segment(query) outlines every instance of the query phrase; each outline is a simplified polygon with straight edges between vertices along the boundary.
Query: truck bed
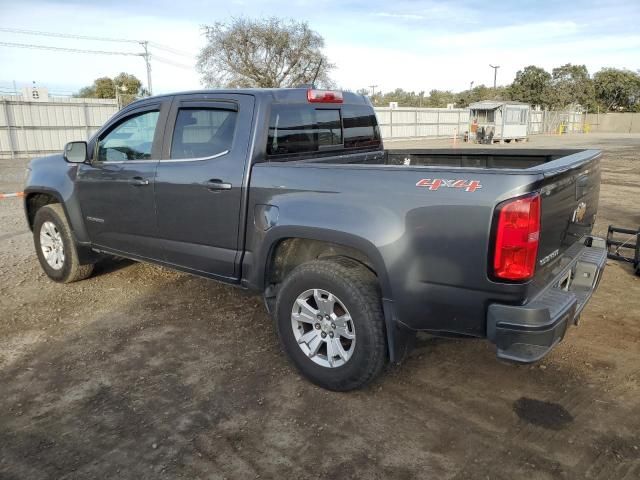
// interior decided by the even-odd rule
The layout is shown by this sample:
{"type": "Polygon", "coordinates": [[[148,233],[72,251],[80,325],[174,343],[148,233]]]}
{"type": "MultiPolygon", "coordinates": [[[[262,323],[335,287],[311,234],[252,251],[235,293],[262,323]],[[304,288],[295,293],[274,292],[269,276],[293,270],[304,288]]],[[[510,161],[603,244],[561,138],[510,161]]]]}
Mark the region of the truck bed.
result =
{"type": "Polygon", "coordinates": [[[545,164],[563,158],[583,152],[583,150],[551,149],[444,149],[411,149],[385,150],[385,164],[392,165],[423,166],[452,167],[492,169],[527,169],[545,164]]]}
{"type": "MultiPolygon", "coordinates": [[[[582,243],[591,232],[598,205],[601,154],[598,150],[468,149],[437,149],[381,150],[349,155],[337,155],[296,161],[258,163],[252,169],[250,211],[257,205],[278,205],[278,222],[331,230],[334,241],[348,243],[350,238],[366,238],[372,255],[382,255],[389,281],[382,278],[383,288],[396,303],[398,316],[410,329],[459,333],[475,336],[486,336],[486,299],[507,304],[522,304],[538,295],[552,283],[568,258],[564,254],[572,245],[582,243]],[[496,209],[502,202],[531,194],[540,194],[541,215],[537,264],[534,277],[523,283],[496,280],[490,276],[496,209]],[[349,233],[339,240],[336,231],[349,233]]],[[[289,235],[298,235],[298,228],[289,235]]]]}
{"type": "Polygon", "coordinates": [[[422,167],[431,167],[439,170],[452,168],[479,171],[494,171],[498,170],[505,173],[510,170],[514,173],[543,174],[557,173],[564,170],[578,168],[582,165],[589,162],[600,155],[599,150],[583,149],[516,149],[512,148],[504,149],[476,148],[455,149],[451,148],[435,148],[431,149],[395,149],[379,150],[351,155],[333,155],[329,152],[310,159],[300,160],[294,163],[357,164],[387,166],[422,167]]]}

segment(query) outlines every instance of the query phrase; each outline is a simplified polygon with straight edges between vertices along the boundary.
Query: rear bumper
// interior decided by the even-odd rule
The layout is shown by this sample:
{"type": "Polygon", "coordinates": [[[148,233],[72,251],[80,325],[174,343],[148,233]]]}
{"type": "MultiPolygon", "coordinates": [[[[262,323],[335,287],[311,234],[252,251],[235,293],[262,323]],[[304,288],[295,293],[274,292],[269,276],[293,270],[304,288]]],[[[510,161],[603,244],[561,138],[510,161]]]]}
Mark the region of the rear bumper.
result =
{"type": "Polygon", "coordinates": [[[570,323],[576,322],[581,312],[597,287],[607,259],[605,240],[594,237],[587,237],[584,244],[578,244],[573,247],[577,249],[570,262],[560,267],[558,273],[548,287],[526,304],[518,306],[500,304],[496,303],[489,305],[487,315],[487,338],[497,345],[497,356],[503,359],[525,363],[535,362],[543,357],[558,343],[562,340],[570,323]]]}

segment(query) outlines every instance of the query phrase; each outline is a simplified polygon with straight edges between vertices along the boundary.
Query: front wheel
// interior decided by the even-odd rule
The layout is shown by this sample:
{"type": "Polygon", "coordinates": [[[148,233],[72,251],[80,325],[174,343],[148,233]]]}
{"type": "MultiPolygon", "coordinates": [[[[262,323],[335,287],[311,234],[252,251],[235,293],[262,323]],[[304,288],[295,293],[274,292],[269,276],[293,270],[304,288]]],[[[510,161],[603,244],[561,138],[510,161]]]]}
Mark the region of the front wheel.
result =
{"type": "Polygon", "coordinates": [[[317,385],[331,390],[346,391],[362,387],[379,375],[386,363],[387,350],[380,291],[376,276],[360,263],[344,258],[333,258],[325,260],[315,260],[296,267],[285,279],[279,291],[276,303],[275,314],[278,332],[283,349],[303,375],[317,385]]]}
{"type": "Polygon", "coordinates": [[[91,275],[94,266],[92,264],[84,265],[80,264],[76,247],[69,224],[61,204],[50,204],[39,209],[35,216],[33,228],[34,242],[40,265],[49,278],[59,283],[68,283],[84,279],[91,275]]]}

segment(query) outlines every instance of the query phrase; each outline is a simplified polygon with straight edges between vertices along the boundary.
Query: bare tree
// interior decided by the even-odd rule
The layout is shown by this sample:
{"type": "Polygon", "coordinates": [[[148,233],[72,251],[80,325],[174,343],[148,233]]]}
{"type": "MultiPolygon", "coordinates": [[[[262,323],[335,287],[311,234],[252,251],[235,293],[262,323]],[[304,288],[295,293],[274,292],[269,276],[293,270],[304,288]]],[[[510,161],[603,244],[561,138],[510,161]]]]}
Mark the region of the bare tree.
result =
{"type": "Polygon", "coordinates": [[[321,50],[324,46],[324,40],[318,33],[310,29],[306,22],[299,22],[272,17],[267,19],[255,20],[244,18],[234,18],[229,23],[217,22],[212,26],[203,26],[207,43],[198,56],[197,69],[201,74],[204,85],[208,87],[227,87],[232,88],[255,87],[294,87],[302,84],[315,82],[318,86],[329,87],[332,83],[327,73],[334,67],[321,50]]]}

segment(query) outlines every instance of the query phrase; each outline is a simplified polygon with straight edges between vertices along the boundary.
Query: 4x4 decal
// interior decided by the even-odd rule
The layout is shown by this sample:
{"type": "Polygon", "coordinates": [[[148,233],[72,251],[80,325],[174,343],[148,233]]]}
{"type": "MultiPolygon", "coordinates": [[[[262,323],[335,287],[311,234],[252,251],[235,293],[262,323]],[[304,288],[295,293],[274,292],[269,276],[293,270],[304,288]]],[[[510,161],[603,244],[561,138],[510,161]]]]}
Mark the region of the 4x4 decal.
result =
{"type": "Polygon", "coordinates": [[[467,180],[459,179],[461,180],[447,179],[421,179],[416,184],[417,187],[425,187],[433,191],[437,190],[441,187],[452,188],[463,188],[467,192],[473,192],[482,188],[479,180],[467,180]]]}

